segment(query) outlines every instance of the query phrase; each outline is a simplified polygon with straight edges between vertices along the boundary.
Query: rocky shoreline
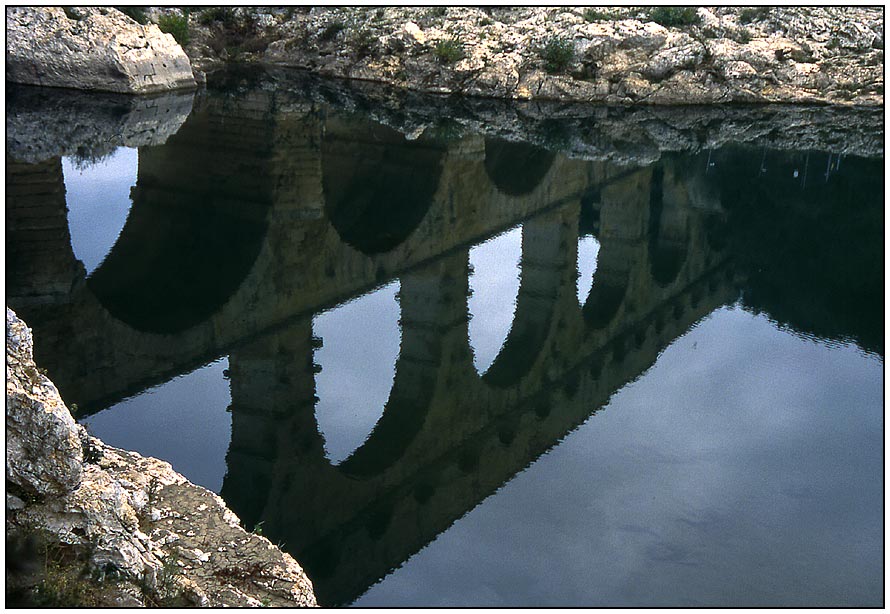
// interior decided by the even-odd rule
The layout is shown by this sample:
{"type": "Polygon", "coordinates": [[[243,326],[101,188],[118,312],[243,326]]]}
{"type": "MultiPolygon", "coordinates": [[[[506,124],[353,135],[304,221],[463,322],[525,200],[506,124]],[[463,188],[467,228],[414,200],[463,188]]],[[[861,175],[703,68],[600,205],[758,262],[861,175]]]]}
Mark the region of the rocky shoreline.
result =
{"type": "MultiPolygon", "coordinates": [[[[7,30],[8,81],[140,93],[136,87],[97,86],[95,80],[74,72],[66,85],[47,78],[42,64],[50,61],[33,42],[55,37],[69,48],[82,48],[85,35],[91,37],[91,47],[102,47],[102,32],[129,28],[127,36],[148,41],[157,28],[152,22],[176,20],[184,29],[179,35],[197,82],[202,82],[206,74],[232,62],[253,62],[304,69],[325,76],[377,82],[419,92],[517,100],[551,100],[618,105],[773,103],[883,106],[883,13],[880,7],[358,7],[211,7],[204,9],[146,9],[144,26],[113,9],[73,9],[90,27],[78,24],[56,7],[34,9],[7,9],[7,30]]],[[[164,81],[155,62],[152,83],[164,81]]],[[[180,87],[185,82],[172,79],[164,87],[180,87]]],[[[168,44],[173,36],[157,32],[168,44]]],[[[111,47],[123,45],[114,37],[111,47]]]]}
{"type": "Polygon", "coordinates": [[[12,310],[6,308],[7,450],[6,473],[7,605],[36,606],[305,606],[316,606],[312,585],[297,562],[260,534],[246,532],[219,496],[186,480],[165,462],[108,446],[77,425],[52,382],[34,364],[31,332],[12,310]]]}

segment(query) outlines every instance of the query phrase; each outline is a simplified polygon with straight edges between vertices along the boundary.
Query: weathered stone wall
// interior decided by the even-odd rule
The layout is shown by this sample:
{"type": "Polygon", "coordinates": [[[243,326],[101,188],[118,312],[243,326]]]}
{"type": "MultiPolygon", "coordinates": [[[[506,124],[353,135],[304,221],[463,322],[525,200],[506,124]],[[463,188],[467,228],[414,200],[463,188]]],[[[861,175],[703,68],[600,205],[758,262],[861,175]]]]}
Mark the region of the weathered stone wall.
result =
{"type": "Polygon", "coordinates": [[[43,565],[69,565],[103,579],[94,588],[96,605],[127,606],[150,604],[216,606],[315,606],[312,585],[296,561],[259,535],[247,533],[218,496],[189,482],[165,462],[107,446],[77,425],[53,384],[34,364],[31,331],[8,307],[6,317],[6,400],[7,461],[6,529],[8,542],[27,544],[36,535],[74,552],[75,556],[64,561],[24,560],[41,556],[25,547],[7,551],[7,569],[32,570],[28,573],[7,575],[7,590],[15,589],[38,604],[59,605],[41,601],[47,569],[43,565]]]}

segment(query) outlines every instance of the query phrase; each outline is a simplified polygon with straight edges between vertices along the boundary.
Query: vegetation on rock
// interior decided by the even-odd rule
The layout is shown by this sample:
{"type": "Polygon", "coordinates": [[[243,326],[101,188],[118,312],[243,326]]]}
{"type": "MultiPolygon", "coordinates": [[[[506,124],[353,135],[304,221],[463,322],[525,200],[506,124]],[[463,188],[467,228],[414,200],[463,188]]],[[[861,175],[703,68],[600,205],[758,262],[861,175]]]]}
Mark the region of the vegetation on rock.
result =
{"type": "Polygon", "coordinates": [[[176,41],[182,46],[187,46],[190,40],[190,35],[187,15],[166,14],[161,16],[158,20],[158,26],[162,32],[172,34],[176,41]]]}
{"type": "Polygon", "coordinates": [[[676,7],[660,6],[652,9],[649,14],[649,18],[659,24],[666,27],[686,26],[700,23],[701,19],[698,14],[695,7],[676,7]]]}
{"type": "Polygon", "coordinates": [[[443,63],[449,64],[459,61],[467,56],[463,44],[456,36],[441,40],[437,43],[433,52],[436,57],[443,63]]]}
{"type": "Polygon", "coordinates": [[[554,74],[565,72],[575,58],[575,48],[572,40],[561,36],[555,36],[546,40],[539,49],[539,55],[544,61],[545,70],[549,73],[554,74]]]}

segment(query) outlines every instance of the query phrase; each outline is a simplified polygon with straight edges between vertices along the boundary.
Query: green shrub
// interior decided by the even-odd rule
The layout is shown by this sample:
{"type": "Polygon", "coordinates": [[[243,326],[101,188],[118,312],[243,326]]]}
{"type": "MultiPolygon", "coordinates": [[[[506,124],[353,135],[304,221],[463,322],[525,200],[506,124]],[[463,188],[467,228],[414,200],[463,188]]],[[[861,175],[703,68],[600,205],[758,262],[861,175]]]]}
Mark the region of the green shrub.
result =
{"type": "Polygon", "coordinates": [[[538,50],[539,55],[544,61],[545,70],[549,73],[554,74],[563,72],[567,69],[574,59],[575,55],[575,48],[572,40],[564,37],[554,36],[545,41],[545,42],[538,50]]]}
{"type": "Polygon", "coordinates": [[[675,7],[661,6],[652,8],[649,14],[649,19],[665,27],[678,26],[682,26],[698,24],[700,20],[695,7],[675,7]]]}
{"type": "Polygon", "coordinates": [[[351,46],[359,58],[372,56],[375,52],[378,41],[378,37],[367,27],[363,27],[354,31],[350,39],[351,46]]]}
{"type": "Polygon", "coordinates": [[[141,25],[147,24],[149,20],[147,15],[142,7],[130,6],[118,6],[117,9],[141,25]]]}
{"type": "Polygon", "coordinates": [[[63,10],[68,18],[72,20],[79,21],[83,19],[83,15],[76,10],[72,7],[64,6],[63,10]]]}
{"type": "Polygon", "coordinates": [[[769,15],[771,8],[769,7],[749,7],[741,10],[738,17],[740,23],[747,24],[759,20],[766,19],[769,15]]]}
{"type": "Polygon", "coordinates": [[[582,16],[586,22],[610,21],[619,19],[618,15],[604,11],[602,11],[590,8],[585,10],[582,16]]]}
{"type": "Polygon", "coordinates": [[[322,42],[330,41],[337,37],[338,34],[346,28],[345,24],[341,21],[333,21],[326,26],[318,36],[318,40],[322,42]]]}
{"type": "Polygon", "coordinates": [[[438,17],[442,17],[446,15],[447,13],[447,7],[445,6],[436,6],[438,7],[434,7],[432,11],[432,15],[438,17]]]}
{"type": "Polygon", "coordinates": [[[462,42],[457,37],[452,37],[439,41],[434,48],[434,54],[442,63],[453,63],[463,59],[466,55],[462,42]]]}
{"type": "Polygon", "coordinates": [[[199,22],[204,25],[209,25],[214,22],[221,22],[224,26],[228,27],[233,25],[235,21],[235,16],[234,9],[230,7],[211,7],[201,11],[199,18],[199,22]]]}
{"type": "Polygon", "coordinates": [[[158,26],[162,32],[172,34],[176,41],[182,46],[186,46],[190,40],[190,37],[187,16],[183,15],[167,14],[169,15],[162,15],[158,20],[158,26]]]}
{"type": "Polygon", "coordinates": [[[751,34],[746,30],[740,30],[734,35],[733,39],[737,42],[742,44],[746,44],[750,42],[752,38],[751,34]]]}

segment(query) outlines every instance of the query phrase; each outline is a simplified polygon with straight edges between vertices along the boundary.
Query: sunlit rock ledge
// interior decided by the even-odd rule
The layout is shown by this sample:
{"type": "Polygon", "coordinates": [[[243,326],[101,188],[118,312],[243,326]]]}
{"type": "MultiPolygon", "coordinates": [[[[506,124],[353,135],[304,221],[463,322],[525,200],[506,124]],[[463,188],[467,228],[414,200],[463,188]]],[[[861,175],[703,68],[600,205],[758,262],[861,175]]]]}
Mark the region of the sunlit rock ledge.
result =
{"type": "Polygon", "coordinates": [[[262,536],[245,531],[219,496],[186,480],[163,461],[107,446],[76,424],[52,382],[33,363],[31,330],[7,307],[6,502],[7,564],[7,605],[61,605],[76,592],[76,604],[83,606],[316,606],[312,585],[298,563],[262,536]]]}
{"type": "Polygon", "coordinates": [[[301,7],[159,7],[136,9],[145,25],[111,7],[19,7],[7,9],[7,82],[142,94],[202,84],[207,73],[234,62],[254,62],[305,69],[320,75],[384,83],[413,91],[474,97],[636,105],[755,103],[794,103],[870,106],[883,106],[884,31],[882,7],[552,7],[301,7]],[[155,25],[163,20],[179,24],[181,45],[155,25]]]}
{"type": "Polygon", "coordinates": [[[543,7],[303,7],[298,9],[244,8],[228,13],[192,13],[195,34],[186,49],[195,64],[204,65],[220,59],[251,60],[306,69],[322,75],[387,83],[415,91],[523,100],[552,100],[631,105],[754,103],[826,103],[842,105],[883,105],[883,10],[879,7],[543,7]],[[231,43],[237,43],[238,54],[230,54],[231,43]]]}

